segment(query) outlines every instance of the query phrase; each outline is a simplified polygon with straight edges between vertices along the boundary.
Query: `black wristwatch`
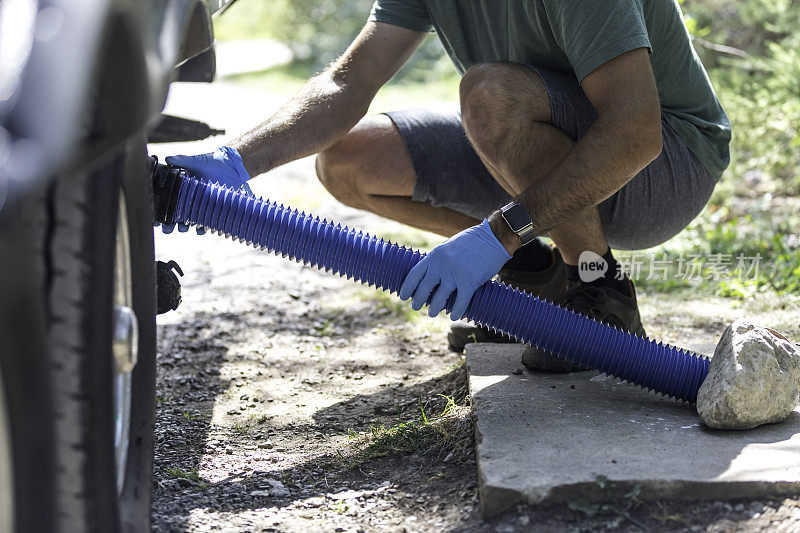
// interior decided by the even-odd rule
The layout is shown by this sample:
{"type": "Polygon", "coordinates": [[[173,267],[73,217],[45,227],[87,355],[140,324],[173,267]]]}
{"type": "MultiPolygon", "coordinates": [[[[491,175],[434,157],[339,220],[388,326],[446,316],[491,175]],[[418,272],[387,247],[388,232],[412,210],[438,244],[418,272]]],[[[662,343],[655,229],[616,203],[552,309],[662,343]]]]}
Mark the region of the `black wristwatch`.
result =
{"type": "Polygon", "coordinates": [[[534,231],[531,217],[523,206],[516,202],[511,202],[501,208],[501,215],[512,231],[520,238],[523,246],[533,241],[536,237],[534,231]]]}

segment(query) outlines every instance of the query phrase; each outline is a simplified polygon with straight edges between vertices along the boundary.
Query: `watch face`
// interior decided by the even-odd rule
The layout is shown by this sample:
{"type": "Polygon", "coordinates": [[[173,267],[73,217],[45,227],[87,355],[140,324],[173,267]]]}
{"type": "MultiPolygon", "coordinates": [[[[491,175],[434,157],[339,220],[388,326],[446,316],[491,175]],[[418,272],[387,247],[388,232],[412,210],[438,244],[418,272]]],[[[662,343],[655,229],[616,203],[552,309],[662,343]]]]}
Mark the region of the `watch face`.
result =
{"type": "Polygon", "coordinates": [[[513,230],[516,231],[532,223],[531,218],[523,206],[517,204],[502,213],[503,215],[513,230]]]}

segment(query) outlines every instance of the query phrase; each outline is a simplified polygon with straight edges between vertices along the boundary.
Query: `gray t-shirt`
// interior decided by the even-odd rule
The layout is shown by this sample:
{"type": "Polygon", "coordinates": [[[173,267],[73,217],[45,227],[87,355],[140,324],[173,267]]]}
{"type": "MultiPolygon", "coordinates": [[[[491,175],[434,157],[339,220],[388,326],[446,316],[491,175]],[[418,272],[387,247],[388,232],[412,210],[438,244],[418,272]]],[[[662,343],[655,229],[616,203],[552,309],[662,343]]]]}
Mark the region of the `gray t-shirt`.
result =
{"type": "Polygon", "coordinates": [[[521,63],[574,74],[580,81],[602,64],[627,51],[643,47],[648,48],[663,113],[666,119],[716,180],[729,164],[730,123],[718,100],[708,77],[692,46],[677,0],[376,0],[369,19],[425,32],[434,28],[460,74],[477,63],[505,61],[521,63]]]}

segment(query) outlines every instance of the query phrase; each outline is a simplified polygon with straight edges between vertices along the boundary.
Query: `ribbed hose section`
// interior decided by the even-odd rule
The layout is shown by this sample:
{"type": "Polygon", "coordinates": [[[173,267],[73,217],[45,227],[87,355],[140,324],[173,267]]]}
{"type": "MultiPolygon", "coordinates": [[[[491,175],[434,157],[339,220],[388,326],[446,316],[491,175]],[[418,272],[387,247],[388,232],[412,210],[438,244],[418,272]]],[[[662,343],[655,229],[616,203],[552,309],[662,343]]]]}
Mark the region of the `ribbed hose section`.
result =
{"type": "MultiPolygon", "coordinates": [[[[202,226],[212,231],[316,267],[397,294],[409,270],[423,257],[421,253],[260,198],[184,176],[174,214],[177,222],[202,226]]],[[[627,333],[491,280],[477,290],[466,311],[466,318],[475,323],[492,328],[516,339],[550,351],[562,358],[603,372],[617,378],[682,401],[695,402],[699,387],[708,373],[709,359],[690,352],[627,333]]],[[[451,299],[445,309],[449,312],[453,303],[451,299]]]]}

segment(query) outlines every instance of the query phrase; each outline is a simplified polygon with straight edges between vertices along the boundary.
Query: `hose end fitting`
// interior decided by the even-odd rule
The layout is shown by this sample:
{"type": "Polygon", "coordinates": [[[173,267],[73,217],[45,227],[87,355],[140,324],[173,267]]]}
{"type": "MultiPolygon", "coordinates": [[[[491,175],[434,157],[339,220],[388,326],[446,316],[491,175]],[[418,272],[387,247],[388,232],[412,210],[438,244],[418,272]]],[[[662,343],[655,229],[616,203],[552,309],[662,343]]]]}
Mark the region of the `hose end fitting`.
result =
{"type": "Polygon", "coordinates": [[[181,185],[184,177],[186,173],[183,169],[159,163],[156,156],[150,156],[150,162],[151,176],[153,188],[154,210],[154,218],[156,222],[163,223],[174,223],[176,220],[176,208],[181,185]]]}

